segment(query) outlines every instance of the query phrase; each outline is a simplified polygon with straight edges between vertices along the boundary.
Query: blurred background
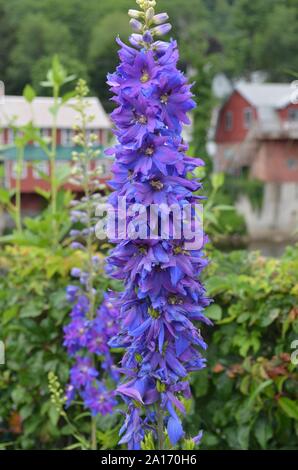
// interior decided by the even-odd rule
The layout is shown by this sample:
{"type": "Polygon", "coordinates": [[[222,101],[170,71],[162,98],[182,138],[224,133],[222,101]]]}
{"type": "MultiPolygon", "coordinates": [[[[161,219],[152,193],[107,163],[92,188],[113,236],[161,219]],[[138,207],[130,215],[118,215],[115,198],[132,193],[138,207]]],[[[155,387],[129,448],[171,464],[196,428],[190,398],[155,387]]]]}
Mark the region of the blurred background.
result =
{"type": "MultiPolygon", "coordinates": [[[[276,449],[297,448],[298,422],[297,383],[298,305],[298,0],[159,0],[157,10],[168,12],[180,50],[180,67],[194,84],[193,90],[198,106],[192,115],[192,126],[184,131],[192,156],[202,158],[207,164],[200,174],[208,200],[205,207],[205,227],[212,244],[207,249],[211,262],[205,279],[209,294],[216,300],[206,313],[217,325],[209,333],[208,369],[193,378],[194,400],[188,404],[187,425],[190,436],[203,427],[205,434],[202,446],[208,449],[276,449]]],[[[0,0],[0,234],[0,307],[2,339],[6,342],[7,364],[0,369],[0,447],[5,448],[59,448],[72,444],[72,430],[62,422],[50,402],[46,373],[54,370],[63,386],[67,381],[69,363],[62,346],[61,330],[68,318],[69,306],[65,299],[65,288],[70,281],[69,270],[82,261],[68,250],[67,234],[71,226],[68,211],[71,194],[83,195],[82,187],[74,185],[66,168],[71,166],[75,116],[66,105],[73,96],[74,77],[86,79],[93,113],[97,117],[87,131],[96,134],[99,155],[92,164],[97,169],[101,195],[107,193],[111,162],[102,151],[112,142],[111,123],[107,115],[113,108],[106,82],[107,73],[113,71],[118,63],[116,35],[126,42],[130,33],[127,9],[136,7],[133,0],[0,0]],[[52,227],[48,213],[53,187],[57,193],[56,221],[59,231],[55,251],[52,245],[52,227]],[[53,151],[60,173],[52,186],[50,180],[53,151]],[[53,125],[53,106],[57,105],[56,84],[63,102],[53,125]],[[50,151],[45,143],[55,135],[55,144],[50,151]],[[55,82],[56,71],[62,79],[55,82]]],[[[101,448],[112,448],[117,442],[118,422],[111,418],[100,421],[98,438],[101,448]]],[[[109,281],[100,278],[97,287],[104,292],[110,286],[109,281]]],[[[104,258],[109,247],[101,244],[97,249],[104,258]]]]}
{"type": "MultiPolygon", "coordinates": [[[[297,138],[298,134],[297,81],[298,60],[297,23],[298,0],[258,0],[254,2],[247,0],[159,0],[159,9],[168,11],[173,27],[173,33],[180,46],[180,66],[195,83],[193,89],[199,105],[193,117],[193,128],[190,136],[193,154],[203,157],[208,163],[207,167],[217,172],[224,172],[226,176],[220,197],[222,203],[233,204],[238,209],[224,214],[223,227],[224,235],[230,235],[228,243],[262,249],[265,254],[281,254],[286,244],[292,241],[298,220],[297,208],[298,154],[297,138]]],[[[62,63],[70,73],[87,80],[92,95],[98,97],[107,114],[112,109],[106,79],[107,72],[114,70],[118,60],[115,32],[125,41],[129,34],[127,11],[134,3],[130,0],[91,0],[87,3],[79,0],[22,0],[0,1],[0,79],[5,85],[5,95],[21,96],[26,84],[31,84],[40,97],[49,94],[50,90],[41,86],[54,54],[58,54],[62,63]]],[[[13,137],[2,133],[2,143],[10,143],[13,137]]],[[[7,104],[6,116],[17,111],[7,104]]],[[[220,236],[220,243],[226,244],[226,236],[220,236]]],[[[71,126],[66,118],[61,126],[71,126]]],[[[70,142],[69,131],[63,141],[70,142]]],[[[108,140],[102,137],[102,144],[108,140]]],[[[2,110],[1,120],[5,121],[2,110]]]]}

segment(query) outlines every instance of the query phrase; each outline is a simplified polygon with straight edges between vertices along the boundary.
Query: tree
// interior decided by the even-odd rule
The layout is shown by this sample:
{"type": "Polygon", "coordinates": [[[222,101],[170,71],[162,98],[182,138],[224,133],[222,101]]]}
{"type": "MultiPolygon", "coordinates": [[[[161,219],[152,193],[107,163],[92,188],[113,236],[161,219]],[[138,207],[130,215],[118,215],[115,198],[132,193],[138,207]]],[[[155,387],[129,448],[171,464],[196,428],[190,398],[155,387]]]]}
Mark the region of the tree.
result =
{"type": "Polygon", "coordinates": [[[10,53],[14,43],[15,33],[15,29],[12,24],[6,10],[5,1],[0,0],[0,80],[4,82],[5,84],[6,91],[9,91],[10,87],[10,84],[7,79],[7,70],[10,58],[10,53]]]}
{"type": "Polygon", "coordinates": [[[113,72],[117,64],[117,53],[118,47],[115,41],[115,31],[117,31],[122,40],[126,42],[130,31],[127,22],[127,14],[117,12],[115,13],[111,13],[98,22],[93,29],[88,51],[88,68],[90,76],[90,81],[91,89],[99,93],[104,105],[107,109],[111,109],[111,105],[109,100],[110,96],[106,84],[106,76],[108,72],[113,72]]]}
{"type": "Polygon", "coordinates": [[[58,21],[52,22],[47,19],[41,14],[29,14],[23,19],[16,36],[16,43],[11,52],[10,59],[10,64],[7,70],[7,75],[10,86],[10,91],[17,93],[24,87],[26,83],[35,81],[33,73],[38,62],[46,58],[49,60],[56,53],[69,57],[77,57],[76,48],[66,25],[58,21]]]}

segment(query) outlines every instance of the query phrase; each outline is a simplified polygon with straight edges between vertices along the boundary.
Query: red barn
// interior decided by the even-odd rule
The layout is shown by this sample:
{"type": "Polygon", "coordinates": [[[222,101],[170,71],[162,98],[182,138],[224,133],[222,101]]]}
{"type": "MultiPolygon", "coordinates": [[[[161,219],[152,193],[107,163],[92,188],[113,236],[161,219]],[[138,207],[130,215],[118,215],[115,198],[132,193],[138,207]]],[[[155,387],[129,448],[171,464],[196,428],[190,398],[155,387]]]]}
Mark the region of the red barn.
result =
{"type": "MultiPolygon", "coordinates": [[[[36,97],[31,105],[21,96],[4,96],[0,103],[0,158],[4,166],[4,183],[7,188],[11,189],[15,188],[16,180],[17,151],[14,145],[14,133],[11,127],[13,125],[19,127],[25,125],[31,121],[44,137],[51,137],[53,118],[50,109],[53,104],[53,99],[45,97],[36,97]],[[1,149],[1,145],[11,145],[7,148],[1,149]]],[[[49,189],[49,184],[41,176],[41,172],[50,175],[50,167],[48,158],[44,151],[36,144],[32,143],[25,148],[23,171],[21,185],[23,208],[27,211],[34,211],[40,207],[41,199],[35,192],[35,188],[49,189]]],[[[75,103],[71,100],[59,109],[57,121],[57,164],[71,165],[72,152],[79,149],[74,146],[72,139],[74,135],[73,126],[78,123],[77,118],[77,112],[70,106],[75,103]]],[[[111,123],[98,98],[85,98],[88,103],[88,114],[94,116],[94,120],[88,124],[87,128],[89,133],[95,134],[99,137],[95,147],[102,150],[107,143],[111,123]]],[[[109,176],[110,170],[110,160],[104,157],[103,151],[94,164],[101,167],[101,178],[104,182],[109,176]]],[[[66,185],[77,192],[79,188],[66,185]]]]}
{"type": "Polygon", "coordinates": [[[293,90],[289,84],[269,84],[239,83],[219,111],[215,136],[215,140],[217,149],[214,158],[215,171],[221,171],[233,173],[239,173],[244,168],[249,168],[251,175],[265,182],[298,182],[298,104],[293,95],[293,90]]]}

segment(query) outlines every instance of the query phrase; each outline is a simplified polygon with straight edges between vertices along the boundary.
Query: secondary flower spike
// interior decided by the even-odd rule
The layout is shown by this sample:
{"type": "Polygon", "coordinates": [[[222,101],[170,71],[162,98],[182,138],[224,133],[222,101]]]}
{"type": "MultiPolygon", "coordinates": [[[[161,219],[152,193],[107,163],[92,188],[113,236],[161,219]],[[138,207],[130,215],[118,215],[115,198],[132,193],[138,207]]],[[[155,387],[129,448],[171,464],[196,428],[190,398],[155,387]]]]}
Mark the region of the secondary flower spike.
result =
{"type": "MultiPolygon", "coordinates": [[[[110,346],[125,348],[120,370],[124,377],[117,391],[124,399],[128,407],[125,421],[120,431],[120,444],[127,444],[129,449],[140,449],[146,433],[152,432],[157,448],[164,448],[166,436],[174,447],[185,436],[181,418],[185,412],[183,401],[191,397],[189,374],[205,367],[205,360],[200,352],[207,347],[193,321],[212,324],[203,314],[204,308],[210,303],[199,277],[207,263],[201,248],[186,250],[184,236],[153,239],[130,239],[127,235],[124,240],[116,240],[108,261],[108,270],[111,276],[124,282],[125,288],[118,299],[117,308],[120,312],[120,331],[110,342],[110,346]]],[[[195,106],[190,86],[184,74],[177,69],[178,51],[176,41],[160,41],[160,35],[167,34],[171,28],[167,13],[155,14],[156,1],[137,0],[140,10],[130,10],[131,22],[134,32],[130,38],[131,46],[125,44],[118,38],[120,63],[115,72],[107,77],[116,107],[111,116],[115,126],[115,134],[119,143],[107,153],[116,155],[113,169],[114,177],[110,185],[116,190],[110,195],[110,202],[114,207],[117,215],[117,197],[126,197],[126,205],[142,204],[149,210],[149,204],[175,204],[181,208],[195,204],[199,197],[195,194],[202,186],[193,176],[189,178],[195,168],[203,164],[202,160],[186,157],[187,146],[182,137],[183,125],[190,123],[188,114],[195,106]]],[[[200,439],[201,433],[192,440],[197,444],[200,439]]]]}

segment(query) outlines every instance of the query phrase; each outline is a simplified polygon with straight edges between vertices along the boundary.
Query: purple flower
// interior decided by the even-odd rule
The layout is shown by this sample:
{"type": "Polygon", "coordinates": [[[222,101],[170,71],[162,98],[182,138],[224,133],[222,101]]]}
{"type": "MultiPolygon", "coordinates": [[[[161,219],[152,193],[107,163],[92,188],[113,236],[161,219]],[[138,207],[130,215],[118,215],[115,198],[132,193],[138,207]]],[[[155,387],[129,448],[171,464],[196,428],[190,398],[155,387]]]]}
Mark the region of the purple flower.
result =
{"type": "Polygon", "coordinates": [[[85,407],[91,410],[93,416],[100,414],[104,416],[113,412],[113,408],[117,405],[114,395],[115,395],[113,391],[107,390],[103,383],[96,380],[93,384],[89,384],[86,388],[82,394],[84,401],[85,407]]]}
{"type": "Polygon", "coordinates": [[[131,19],[130,21],[130,25],[135,32],[139,32],[142,31],[143,25],[142,27],[142,23],[139,22],[139,21],[135,19],[131,19]]]}
{"type": "Polygon", "coordinates": [[[169,23],[165,23],[167,24],[161,24],[157,26],[152,29],[151,28],[151,33],[154,35],[160,36],[165,35],[172,29],[172,25],[169,23]]]}
{"type": "Polygon", "coordinates": [[[75,277],[79,278],[81,274],[81,270],[78,268],[72,268],[71,272],[71,276],[74,277],[75,277]]]}
{"type": "Polygon", "coordinates": [[[153,18],[153,22],[158,25],[159,25],[165,22],[169,19],[169,17],[167,13],[162,13],[155,15],[153,18]]]}
{"type": "Polygon", "coordinates": [[[77,286],[69,285],[66,290],[66,297],[69,302],[74,302],[76,297],[77,291],[78,293],[78,288],[77,286]]]}
{"type": "Polygon", "coordinates": [[[78,389],[87,385],[95,379],[98,375],[98,371],[94,367],[90,358],[86,357],[86,358],[77,357],[77,362],[72,368],[70,372],[71,382],[74,387],[78,389]]]}
{"type": "MultiPolygon", "coordinates": [[[[120,431],[120,444],[127,444],[129,449],[139,449],[146,432],[150,430],[157,440],[157,418],[156,409],[162,409],[163,425],[173,446],[177,445],[184,435],[181,417],[185,412],[182,399],[191,397],[189,378],[190,372],[204,369],[206,362],[202,354],[207,346],[193,322],[197,320],[210,326],[211,322],[204,316],[204,309],[210,303],[199,277],[207,262],[201,249],[186,250],[184,235],[178,235],[173,219],[170,224],[173,230],[170,237],[161,236],[153,240],[133,238],[128,230],[124,240],[115,240],[116,245],[109,256],[107,269],[110,275],[124,283],[124,290],[119,296],[116,307],[119,311],[120,329],[109,341],[110,347],[122,347],[124,351],[119,370],[124,379],[117,389],[117,394],[121,395],[128,408],[125,421],[120,431]]],[[[182,125],[191,123],[187,114],[196,106],[186,77],[176,68],[179,56],[176,42],[152,41],[152,36],[167,34],[171,28],[166,13],[153,16],[153,22],[158,25],[152,28],[147,42],[141,34],[131,36],[130,41],[135,48],[121,44],[119,56],[121,62],[114,74],[107,77],[116,107],[111,116],[115,124],[115,134],[119,143],[107,153],[115,156],[111,186],[115,190],[109,199],[119,218],[121,214],[117,206],[117,197],[126,197],[128,209],[135,204],[143,204],[147,212],[152,204],[176,206],[182,211],[186,206],[191,207],[201,197],[194,193],[201,189],[201,184],[194,176],[190,179],[188,175],[197,167],[204,163],[198,159],[192,159],[186,155],[187,147],[182,137],[182,125]]],[[[126,223],[133,226],[138,217],[128,210],[126,223]]],[[[165,215],[161,211],[158,221],[165,215]]],[[[141,227],[148,229],[146,223],[141,227]]]]}

